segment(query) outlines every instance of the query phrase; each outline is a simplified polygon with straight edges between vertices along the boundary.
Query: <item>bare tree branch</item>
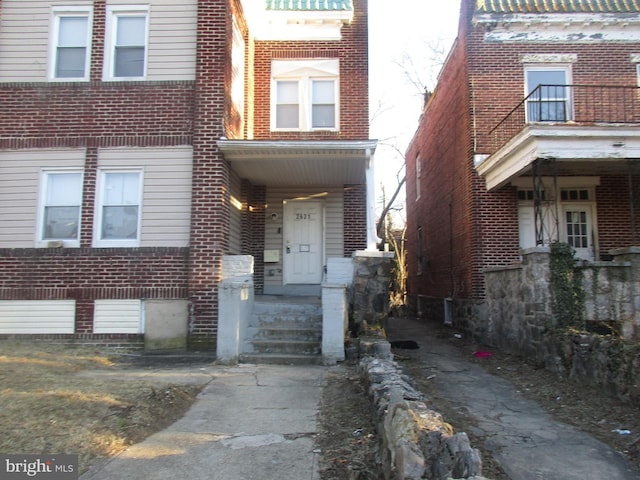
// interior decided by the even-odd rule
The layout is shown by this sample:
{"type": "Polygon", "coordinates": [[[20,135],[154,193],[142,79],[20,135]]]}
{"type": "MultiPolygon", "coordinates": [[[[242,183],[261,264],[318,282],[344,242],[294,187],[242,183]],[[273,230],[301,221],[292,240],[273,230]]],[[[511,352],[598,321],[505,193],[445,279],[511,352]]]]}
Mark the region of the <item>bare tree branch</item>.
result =
{"type": "Polygon", "coordinates": [[[406,175],[398,184],[394,193],[389,201],[383,207],[382,213],[380,215],[376,227],[376,231],[379,238],[385,238],[384,231],[385,219],[393,204],[401,190],[406,180],[406,175]]]}

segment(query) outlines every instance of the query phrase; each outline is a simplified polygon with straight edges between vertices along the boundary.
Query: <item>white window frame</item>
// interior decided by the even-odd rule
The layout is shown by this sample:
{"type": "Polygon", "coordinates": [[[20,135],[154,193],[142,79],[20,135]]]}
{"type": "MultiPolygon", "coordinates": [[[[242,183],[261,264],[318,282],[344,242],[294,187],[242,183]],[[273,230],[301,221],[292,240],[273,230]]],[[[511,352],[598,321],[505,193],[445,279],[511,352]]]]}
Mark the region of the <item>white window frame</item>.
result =
{"type": "Polygon", "coordinates": [[[271,131],[299,131],[303,132],[320,131],[340,131],[340,96],[339,63],[338,59],[319,59],[317,60],[273,60],[272,65],[271,96],[270,108],[271,116],[271,131]],[[313,81],[331,81],[334,85],[334,125],[330,127],[313,127],[312,123],[313,105],[313,81]],[[298,82],[298,95],[299,121],[297,127],[277,127],[277,90],[278,82],[298,82]],[[280,73],[280,70],[286,70],[286,73],[280,73]]]}
{"type": "MultiPolygon", "coordinates": [[[[564,72],[565,76],[565,85],[572,85],[572,70],[570,65],[546,64],[536,64],[534,65],[525,65],[524,70],[524,94],[526,98],[536,87],[530,88],[528,80],[528,73],[536,71],[553,71],[564,72]]],[[[568,121],[573,119],[573,102],[571,89],[567,88],[565,100],[565,117],[564,121],[568,121]]],[[[552,122],[555,120],[531,120],[529,117],[529,101],[527,101],[525,111],[527,123],[546,122],[552,122]]],[[[543,99],[539,99],[540,103],[558,100],[559,99],[543,99]]]]}
{"type": "Polygon", "coordinates": [[[141,240],[141,228],[142,224],[144,173],[142,168],[129,169],[115,168],[100,168],[98,172],[96,186],[96,192],[94,222],[93,239],[93,245],[96,247],[139,247],[141,240]],[[139,175],[138,194],[137,204],[138,210],[137,224],[136,226],[137,236],[133,239],[102,239],[103,212],[105,205],[104,199],[105,195],[105,177],[109,174],[130,174],[134,173],[139,175]]]}
{"type": "Polygon", "coordinates": [[[150,7],[147,5],[108,5],[107,10],[105,36],[105,47],[104,62],[103,81],[122,81],[145,80],[147,76],[148,61],[149,53],[149,37],[150,7]],[[115,65],[116,57],[115,52],[117,37],[117,23],[119,19],[128,16],[145,16],[144,49],[144,59],[143,72],[141,76],[127,76],[115,77],[115,65]]]}
{"type": "Polygon", "coordinates": [[[62,242],[60,246],[71,247],[79,247],[81,233],[84,177],[82,169],[47,169],[40,172],[40,182],[36,234],[36,247],[47,247],[53,243],[62,242]],[[79,180],[80,196],[78,205],[77,232],[76,238],[45,238],[45,230],[44,226],[45,216],[45,208],[47,207],[48,181],[50,175],[55,175],[58,174],[76,174],[80,176],[79,180]]]}
{"type": "Polygon", "coordinates": [[[64,7],[52,7],[50,25],[49,60],[48,77],[50,81],[88,81],[90,77],[93,19],[93,9],[89,7],[77,6],[66,6],[64,7]],[[77,77],[60,77],[56,76],[58,60],[58,50],[60,34],[60,19],[63,17],[82,17],[87,19],[87,28],[85,44],[85,62],[84,75],[77,77]]]}

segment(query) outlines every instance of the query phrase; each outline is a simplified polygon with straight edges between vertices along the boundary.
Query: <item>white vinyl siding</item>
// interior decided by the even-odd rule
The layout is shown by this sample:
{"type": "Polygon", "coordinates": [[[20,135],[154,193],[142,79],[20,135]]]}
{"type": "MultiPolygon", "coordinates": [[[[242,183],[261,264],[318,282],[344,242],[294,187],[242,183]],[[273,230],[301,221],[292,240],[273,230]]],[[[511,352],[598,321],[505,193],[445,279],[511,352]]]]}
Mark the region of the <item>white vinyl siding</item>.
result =
{"type": "Polygon", "coordinates": [[[22,301],[6,300],[0,302],[0,334],[74,334],[75,316],[75,300],[22,301]]]}
{"type": "Polygon", "coordinates": [[[134,334],[143,333],[141,300],[96,300],[94,306],[94,326],[93,333],[100,334],[134,334]]]}
{"type": "Polygon", "coordinates": [[[188,246],[190,233],[191,199],[192,147],[166,147],[168,148],[100,149],[98,155],[98,166],[102,169],[122,169],[126,168],[143,169],[144,182],[142,196],[142,209],[140,247],[160,246],[181,247],[188,246]]]}
{"type": "Polygon", "coordinates": [[[38,226],[38,210],[40,179],[43,170],[54,169],[82,169],[85,162],[85,149],[28,149],[30,150],[0,151],[0,226],[0,248],[33,248],[38,240],[37,236],[38,226]]]}
{"type": "Polygon", "coordinates": [[[147,80],[194,80],[196,66],[197,0],[154,0],[151,2],[149,32],[147,80]]]}
{"type": "MultiPolygon", "coordinates": [[[[48,77],[49,53],[53,35],[50,31],[52,6],[59,6],[60,2],[48,1],[27,2],[20,0],[2,0],[2,15],[0,15],[0,82],[46,81],[48,77]]],[[[149,7],[149,23],[146,80],[195,80],[197,11],[197,0],[151,0],[149,7]]],[[[70,6],[87,6],[93,2],[70,0],[63,5],[70,6]]],[[[118,1],[109,1],[109,5],[136,5],[135,1],[118,1]]]]}
{"type": "Polygon", "coordinates": [[[26,2],[22,0],[3,0],[1,4],[2,12],[0,16],[0,82],[47,81],[48,56],[50,37],[50,8],[53,2],[42,1],[38,2],[26,2]]]}
{"type": "Polygon", "coordinates": [[[265,250],[278,250],[280,254],[280,264],[265,264],[265,286],[281,286],[283,281],[282,273],[283,241],[283,201],[289,199],[308,198],[312,195],[328,192],[326,196],[318,196],[324,203],[324,223],[325,227],[324,236],[324,265],[327,257],[344,257],[344,245],[343,236],[344,232],[343,219],[343,190],[320,190],[306,191],[282,189],[267,189],[267,202],[268,207],[265,213],[265,250]],[[273,213],[277,214],[277,218],[272,218],[273,213]],[[269,272],[274,271],[272,276],[269,272]]]}

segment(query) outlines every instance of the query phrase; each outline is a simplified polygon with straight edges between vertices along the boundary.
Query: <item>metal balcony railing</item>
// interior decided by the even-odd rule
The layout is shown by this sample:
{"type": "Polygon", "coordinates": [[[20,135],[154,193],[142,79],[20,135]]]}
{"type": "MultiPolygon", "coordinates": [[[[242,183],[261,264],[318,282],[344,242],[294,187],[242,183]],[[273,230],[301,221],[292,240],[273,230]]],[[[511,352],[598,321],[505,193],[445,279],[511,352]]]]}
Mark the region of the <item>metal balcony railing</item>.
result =
{"type": "Polygon", "coordinates": [[[564,125],[629,124],[640,124],[640,87],[634,86],[555,85],[540,85],[526,97],[501,121],[489,133],[491,141],[492,152],[497,151],[529,124],[550,123],[557,124],[559,129],[564,125]]]}

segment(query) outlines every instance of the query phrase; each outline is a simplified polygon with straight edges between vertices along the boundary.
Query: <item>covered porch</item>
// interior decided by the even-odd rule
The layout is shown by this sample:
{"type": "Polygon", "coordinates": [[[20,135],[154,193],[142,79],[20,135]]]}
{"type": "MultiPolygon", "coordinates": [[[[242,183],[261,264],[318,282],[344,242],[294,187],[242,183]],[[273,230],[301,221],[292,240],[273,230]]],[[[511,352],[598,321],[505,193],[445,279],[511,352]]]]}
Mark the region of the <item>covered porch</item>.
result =
{"type": "MultiPolygon", "coordinates": [[[[390,264],[390,259],[376,251],[378,239],[375,231],[373,159],[376,141],[251,141],[222,139],[218,143],[231,172],[231,247],[228,255],[224,257],[222,279],[219,290],[218,357],[220,361],[285,362],[311,361],[330,364],[344,359],[344,344],[349,324],[349,315],[356,291],[365,296],[370,294],[368,287],[356,289],[355,265],[363,259],[390,264]]],[[[388,279],[381,278],[381,284],[388,284],[388,279]]]]}

